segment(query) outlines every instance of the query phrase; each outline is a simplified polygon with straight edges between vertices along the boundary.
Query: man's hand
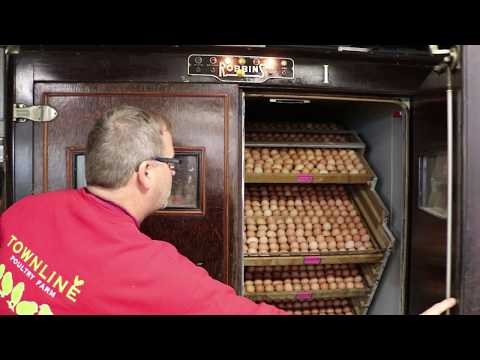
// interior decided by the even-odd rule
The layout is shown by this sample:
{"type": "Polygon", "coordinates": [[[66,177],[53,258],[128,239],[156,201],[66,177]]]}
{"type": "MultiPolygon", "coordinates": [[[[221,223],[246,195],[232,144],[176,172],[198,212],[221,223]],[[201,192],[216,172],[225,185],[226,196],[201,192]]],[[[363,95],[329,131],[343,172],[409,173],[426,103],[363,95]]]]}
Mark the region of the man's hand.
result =
{"type": "Polygon", "coordinates": [[[448,298],[436,304],[424,312],[419,315],[439,315],[446,311],[447,310],[455,306],[457,302],[455,298],[448,298]]]}

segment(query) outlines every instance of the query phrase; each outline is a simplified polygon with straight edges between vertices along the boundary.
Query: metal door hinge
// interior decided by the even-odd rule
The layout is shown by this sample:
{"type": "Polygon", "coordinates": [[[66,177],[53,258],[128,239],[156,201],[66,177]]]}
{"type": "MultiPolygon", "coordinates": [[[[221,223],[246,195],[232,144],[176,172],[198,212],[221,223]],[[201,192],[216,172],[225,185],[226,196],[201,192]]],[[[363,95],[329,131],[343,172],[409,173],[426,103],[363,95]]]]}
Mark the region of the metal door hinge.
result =
{"type": "Polygon", "coordinates": [[[14,104],[13,109],[13,122],[24,122],[30,120],[36,122],[49,122],[53,120],[57,117],[58,113],[52,106],[44,105],[28,106],[24,104],[14,104]]]}
{"type": "Polygon", "coordinates": [[[456,45],[448,49],[441,49],[436,45],[429,45],[430,51],[432,55],[439,55],[443,56],[442,62],[434,67],[434,71],[441,73],[446,70],[447,66],[452,71],[460,69],[460,63],[459,59],[460,55],[460,46],[456,45]]]}

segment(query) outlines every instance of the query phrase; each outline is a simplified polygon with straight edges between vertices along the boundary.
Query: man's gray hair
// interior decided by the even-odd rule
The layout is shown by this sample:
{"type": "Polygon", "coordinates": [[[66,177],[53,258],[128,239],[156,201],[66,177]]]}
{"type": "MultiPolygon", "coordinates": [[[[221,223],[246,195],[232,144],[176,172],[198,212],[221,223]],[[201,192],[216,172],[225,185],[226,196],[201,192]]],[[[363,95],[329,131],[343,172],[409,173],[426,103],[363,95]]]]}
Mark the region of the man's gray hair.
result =
{"type": "Polygon", "coordinates": [[[86,177],[87,185],[103,187],[113,189],[126,185],[131,176],[141,162],[150,158],[164,155],[164,131],[171,131],[170,123],[160,115],[151,113],[135,107],[123,105],[108,111],[97,121],[88,136],[86,159],[86,177]]]}

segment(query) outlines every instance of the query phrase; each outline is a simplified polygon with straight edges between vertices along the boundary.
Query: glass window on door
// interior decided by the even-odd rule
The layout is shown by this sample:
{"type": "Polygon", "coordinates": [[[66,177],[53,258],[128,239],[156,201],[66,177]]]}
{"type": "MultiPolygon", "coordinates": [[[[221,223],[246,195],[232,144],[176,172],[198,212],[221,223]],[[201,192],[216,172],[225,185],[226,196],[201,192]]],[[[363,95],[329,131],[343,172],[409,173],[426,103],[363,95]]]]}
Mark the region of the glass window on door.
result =
{"type": "Polygon", "coordinates": [[[447,156],[446,151],[438,151],[438,152],[422,156],[419,159],[419,208],[424,211],[439,218],[446,219],[447,215],[447,156]]]}

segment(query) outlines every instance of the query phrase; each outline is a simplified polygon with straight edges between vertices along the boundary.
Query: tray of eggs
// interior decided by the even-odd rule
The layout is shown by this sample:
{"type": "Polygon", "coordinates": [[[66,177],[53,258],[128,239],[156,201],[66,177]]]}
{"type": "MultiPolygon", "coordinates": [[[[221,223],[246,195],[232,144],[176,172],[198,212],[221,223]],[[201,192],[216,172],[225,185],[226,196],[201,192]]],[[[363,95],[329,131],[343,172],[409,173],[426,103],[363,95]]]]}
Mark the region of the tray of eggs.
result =
{"type": "Polygon", "coordinates": [[[360,315],[357,309],[349,298],[342,299],[329,299],[307,300],[302,301],[298,300],[274,300],[269,302],[269,304],[273,305],[287,312],[292,315],[360,315]]]}
{"type": "Polygon", "coordinates": [[[246,130],[250,132],[261,132],[265,131],[269,132],[273,131],[278,132],[305,132],[336,131],[340,132],[345,131],[343,127],[337,123],[329,122],[322,122],[305,120],[301,120],[287,121],[280,120],[254,121],[250,120],[246,122],[246,130]]]}
{"type": "Polygon", "coordinates": [[[375,175],[365,159],[359,150],[346,149],[294,148],[256,147],[245,147],[245,183],[339,183],[356,184],[367,183],[375,179],[375,175]]]}
{"type": "Polygon", "coordinates": [[[366,254],[379,253],[383,251],[373,237],[359,211],[343,185],[267,185],[249,184],[245,186],[243,249],[245,256],[280,256],[350,254],[366,254]]]}
{"type": "Polygon", "coordinates": [[[364,296],[368,294],[370,289],[366,278],[363,274],[359,265],[355,264],[324,264],[326,265],[286,266],[253,266],[245,267],[244,280],[244,295],[254,300],[283,299],[297,300],[302,301],[323,298],[330,298],[343,297],[341,298],[364,296]]]}
{"type": "Polygon", "coordinates": [[[301,147],[324,148],[346,148],[365,149],[365,145],[354,132],[342,133],[335,132],[315,133],[297,133],[275,132],[247,132],[245,136],[246,146],[251,147],[301,147]]]}

